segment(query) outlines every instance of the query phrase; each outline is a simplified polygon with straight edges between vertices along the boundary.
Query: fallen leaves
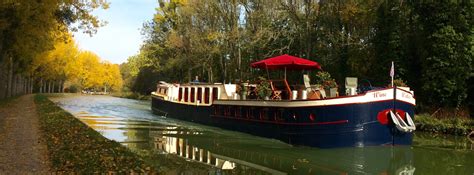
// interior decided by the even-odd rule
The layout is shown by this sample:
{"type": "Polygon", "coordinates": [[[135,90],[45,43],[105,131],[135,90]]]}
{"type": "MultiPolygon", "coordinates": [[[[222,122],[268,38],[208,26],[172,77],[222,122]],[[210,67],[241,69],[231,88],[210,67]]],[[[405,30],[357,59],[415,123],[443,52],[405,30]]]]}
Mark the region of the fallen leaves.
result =
{"type": "Polygon", "coordinates": [[[63,110],[50,101],[44,96],[36,94],[35,99],[40,119],[40,123],[48,148],[49,154],[53,167],[56,172],[77,172],[82,174],[103,173],[107,173],[114,172],[118,173],[147,172],[153,172],[150,166],[146,165],[142,159],[121,144],[107,139],[94,130],[90,128],[79,120],[67,112],[63,110]]]}

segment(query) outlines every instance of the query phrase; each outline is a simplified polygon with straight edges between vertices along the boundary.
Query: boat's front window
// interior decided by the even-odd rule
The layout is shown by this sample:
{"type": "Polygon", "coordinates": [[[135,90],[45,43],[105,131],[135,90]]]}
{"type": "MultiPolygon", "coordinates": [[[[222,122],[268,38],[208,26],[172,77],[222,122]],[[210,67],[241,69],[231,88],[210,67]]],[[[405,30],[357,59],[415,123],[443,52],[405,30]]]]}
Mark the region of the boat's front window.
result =
{"type": "Polygon", "coordinates": [[[210,88],[208,87],[205,88],[204,97],[204,102],[205,104],[209,104],[210,88]]]}

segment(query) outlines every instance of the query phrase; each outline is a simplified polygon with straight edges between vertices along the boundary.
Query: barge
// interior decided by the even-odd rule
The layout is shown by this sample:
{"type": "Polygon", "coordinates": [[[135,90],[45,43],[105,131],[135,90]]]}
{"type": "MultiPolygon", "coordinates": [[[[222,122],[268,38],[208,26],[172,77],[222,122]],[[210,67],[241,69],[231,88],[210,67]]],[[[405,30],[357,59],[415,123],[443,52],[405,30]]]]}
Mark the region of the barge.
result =
{"type": "MultiPolygon", "coordinates": [[[[295,88],[299,86],[290,86],[286,79],[281,80],[265,80],[272,85],[272,97],[267,99],[254,99],[244,96],[251,95],[258,85],[246,83],[240,84],[200,83],[177,84],[161,82],[157,85],[157,90],[152,93],[152,111],[156,114],[187,121],[248,133],[253,135],[277,139],[295,145],[303,145],[324,148],[373,146],[380,145],[411,145],[413,136],[412,131],[416,130],[413,120],[415,103],[414,92],[407,87],[392,87],[370,90],[358,93],[352,87],[347,89],[348,93],[343,96],[332,96],[322,93],[316,98],[309,98],[308,91],[315,91],[315,88],[295,88]],[[237,91],[243,88],[248,89],[247,95],[237,91]]],[[[292,66],[293,63],[286,63],[285,69],[292,66]]],[[[324,92],[324,90],[316,88],[318,92],[324,92]]]]}

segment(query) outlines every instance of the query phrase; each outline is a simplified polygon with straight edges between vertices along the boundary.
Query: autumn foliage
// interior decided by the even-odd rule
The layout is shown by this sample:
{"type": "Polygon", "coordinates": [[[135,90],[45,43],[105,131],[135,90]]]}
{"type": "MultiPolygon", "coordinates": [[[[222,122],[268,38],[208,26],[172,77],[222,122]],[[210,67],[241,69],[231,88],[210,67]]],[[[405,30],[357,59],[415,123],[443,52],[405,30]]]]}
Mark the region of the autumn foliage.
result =
{"type": "Polygon", "coordinates": [[[66,34],[68,40],[58,40],[54,45],[54,49],[45,52],[34,58],[31,71],[38,73],[36,75],[39,81],[40,92],[63,92],[64,89],[70,89],[70,86],[74,86],[80,89],[85,89],[99,91],[103,91],[120,90],[122,85],[122,79],[118,65],[103,61],[93,52],[79,50],[71,36],[66,34]]]}

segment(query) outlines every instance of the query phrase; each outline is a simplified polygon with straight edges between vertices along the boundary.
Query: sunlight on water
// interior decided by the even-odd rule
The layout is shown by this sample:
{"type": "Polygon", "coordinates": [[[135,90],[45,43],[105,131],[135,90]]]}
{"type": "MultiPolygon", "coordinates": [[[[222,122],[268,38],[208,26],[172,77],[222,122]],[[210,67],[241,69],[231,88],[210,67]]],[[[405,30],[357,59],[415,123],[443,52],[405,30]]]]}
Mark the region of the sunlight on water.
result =
{"type": "Polygon", "coordinates": [[[119,142],[149,158],[147,160],[167,167],[164,173],[171,174],[187,173],[196,174],[405,174],[474,174],[474,142],[469,141],[466,137],[458,137],[420,133],[415,133],[414,146],[409,146],[324,149],[294,146],[279,141],[192,123],[153,115],[150,109],[150,102],[103,96],[68,95],[51,99],[73,114],[79,119],[108,138],[119,142]]]}

